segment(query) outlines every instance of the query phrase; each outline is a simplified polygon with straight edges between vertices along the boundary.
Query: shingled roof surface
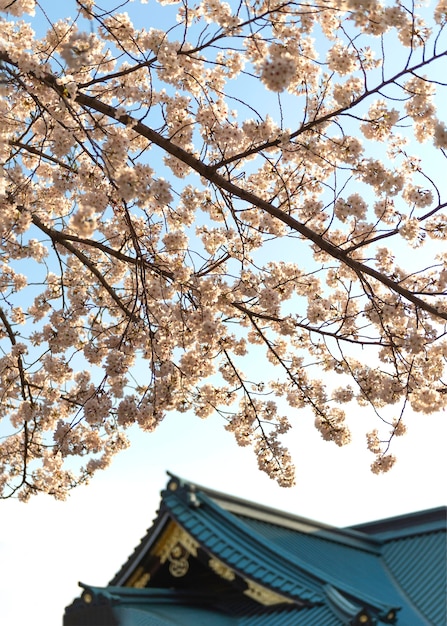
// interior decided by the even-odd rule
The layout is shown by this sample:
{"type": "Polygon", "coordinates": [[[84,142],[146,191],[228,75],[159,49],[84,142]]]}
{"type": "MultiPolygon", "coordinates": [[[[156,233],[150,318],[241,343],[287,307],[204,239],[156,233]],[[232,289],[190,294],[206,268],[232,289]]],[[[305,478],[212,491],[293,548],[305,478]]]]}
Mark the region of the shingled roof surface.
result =
{"type": "Polygon", "coordinates": [[[341,626],[351,624],[413,626],[444,626],[447,622],[445,593],[446,585],[446,508],[397,517],[343,529],[332,527],[194,485],[172,475],[167,487],[163,492],[159,513],[148,533],[107,587],[102,589],[85,586],[90,604],[87,611],[80,597],[66,611],[64,626],[154,626],[320,626],[341,626]],[[169,523],[186,535],[193,546],[195,565],[183,579],[151,578],[144,589],[132,589],[135,573],[148,568],[153,572],[155,555],[167,531],[169,523]],[[206,567],[214,560],[232,574],[215,587],[219,577],[206,567]],[[115,621],[88,621],[86,617],[95,607],[97,617],[103,609],[115,621]],[[269,607],[244,587],[274,598],[269,607]],[[173,586],[168,589],[153,588],[159,581],[173,586]]]}

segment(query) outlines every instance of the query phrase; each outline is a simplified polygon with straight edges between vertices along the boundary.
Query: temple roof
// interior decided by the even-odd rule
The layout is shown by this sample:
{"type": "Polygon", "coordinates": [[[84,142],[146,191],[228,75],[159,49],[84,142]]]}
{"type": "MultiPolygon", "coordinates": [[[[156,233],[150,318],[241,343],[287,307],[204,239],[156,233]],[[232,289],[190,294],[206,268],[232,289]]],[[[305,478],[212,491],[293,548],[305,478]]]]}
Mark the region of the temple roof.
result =
{"type": "Polygon", "coordinates": [[[337,528],[256,504],[196,485],[171,475],[154,522],[133,553],[104,589],[83,585],[83,594],[66,609],[63,626],[165,626],[178,624],[196,626],[247,626],[288,625],[301,626],[359,624],[438,625],[447,623],[445,596],[446,580],[446,507],[372,522],[349,528],[337,528]]]}

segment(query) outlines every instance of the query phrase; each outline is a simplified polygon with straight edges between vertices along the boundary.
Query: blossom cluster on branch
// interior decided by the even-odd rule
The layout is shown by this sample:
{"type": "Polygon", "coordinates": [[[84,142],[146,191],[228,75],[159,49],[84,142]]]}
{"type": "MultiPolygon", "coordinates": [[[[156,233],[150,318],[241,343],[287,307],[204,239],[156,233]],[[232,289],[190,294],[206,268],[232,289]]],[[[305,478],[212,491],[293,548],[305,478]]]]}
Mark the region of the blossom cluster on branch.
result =
{"type": "Polygon", "coordinates": [[[446,407],[447,254],[442,247],[447,235],[445,169],[447,122],[435,105],[445,99],[447,1],[416,13],[412,2],[364,0],[222,2],[218,0],[161,0],[156,8],[125,2],[105,11],[92,0],[68,1],[72,15],[51,19],[47,0],[0,0],[0,496],[27,498],[41,491],[59,498],[109,464],[114,454],[128,446],[125,430],[134,425],[152,432],[167,413],[193,411],[201,419],[217,412],[239,445],[253,447],[260,468],[284,487],[295,483],[293,461],[284,442],[301,409],[311,412],[322,438],[341,446],[350,441],[349,414],[357,403],[377,417],[379,425],[367,434],[367,448],[374,456],[372,472],[386,472],[393,464],[392,439],[405,433],[405,409],[430,414],[446,407]],[[266,360],[260,372],[253,364],[262,355],[266,360]]]}

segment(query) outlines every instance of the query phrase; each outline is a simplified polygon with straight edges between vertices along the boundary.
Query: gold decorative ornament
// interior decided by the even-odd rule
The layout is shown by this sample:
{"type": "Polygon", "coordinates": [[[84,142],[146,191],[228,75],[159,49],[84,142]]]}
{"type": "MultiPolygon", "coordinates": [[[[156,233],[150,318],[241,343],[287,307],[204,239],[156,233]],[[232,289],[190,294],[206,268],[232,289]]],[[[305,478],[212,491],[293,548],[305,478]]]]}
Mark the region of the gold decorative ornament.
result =
{"type": "Polygon", "coordinates": [[[244,590],[244,594],[259,603],[265,606],[272,606],[278,604],[285,604],[283,603],[293,604],[293,600],[290,599],[248,579],[244,579],[247,584],[248,588],[244,590]]]}
{"type": "Polygon", "coordinates": [[[178,578],[185,576],[189,569],[189,564],[186,558],[176,560],[172,560],[169,565],[169,571],[172,576],[178,578]]]}
{"type": "Polygon", "coordinates": [[[208,563],[209,566],[217,575],[226,580],[231,581],[235,579],[235,574],[233,570],[216,558],[212,557],[208,563]]]}
{"type": "Polygon", "coordinates": [[[173,550],[178,544],[184,548],[189,553],[196,557],[199,544],[190,535],[174,522],[171,521],[168,525],[166,530],[155,546],[153,554],[159,557],[161,564],[168,560],[173,550]]]}
{"type": "Polygon", "coordinates": [[[197,551],[199,547],[199,543],[190,535],[185,531],[179,527],[179,535],[178,542],[191,554],[197,558],[197,551]]]}
{"type": "Polygon", "coordinates": [[[127,587],[135,587],[137,582],[142,575],[144,575],[145,571],[143,567],[139,566],[134,572],[125,585],[127,587]]]}
{"type": "Polygon", "coordinates": [[[391,621],[395,619],[396,618],[396,614],[394,610],[391,610],[387,613],[386,618],[387,620],[391,621]]]}
{"type": "Polygon", "coordinates": [[[136,588],[141,589],[146,587],[148,582],[149,582],[151,576],[149,572],[145,572],[134,582],[133,587],[136,588]]]}
{"type": "Polygon", "coordinates": [[[177,559],[181,557],[183,553],[183,551],[182,547],[178,544],[172,548],[170,555],[172,558],[177,559]]]}

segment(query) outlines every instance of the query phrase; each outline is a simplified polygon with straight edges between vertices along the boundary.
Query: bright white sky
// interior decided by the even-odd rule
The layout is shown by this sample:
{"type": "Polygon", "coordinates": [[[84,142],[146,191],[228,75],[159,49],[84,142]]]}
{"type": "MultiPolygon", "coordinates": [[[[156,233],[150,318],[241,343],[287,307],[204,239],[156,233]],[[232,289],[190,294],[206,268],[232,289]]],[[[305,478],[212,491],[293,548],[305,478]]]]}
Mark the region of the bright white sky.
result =
{"type": "Polygon", "coordinates": [[[254,455],[250,450],[238,448],[217,417],[202,421],[187,415],[170,415],[154,435],[134,434],[132,447],[117,458],[109,470],[98,475],[89,487],[78,488],[66,502],[56,502],[48,497],[40,497],[27,504],[10,501],[0,501],[0,623],[10,626],[61,626],[64,607],[78,594],[77,581],[81,581],[95,585],[105,585],[124,562],[154,519],[159,501],[159,492],[167,483],[166,470],[203,485],[306,517],[342,526],[447,504],[445,489],[447,466],[445,447],[447,432],[445,416],[406,415],[408,434],[394,442],[392,452],[398,456],[398,462],[391,472],[382,476],[371,475],[369,468],[374,456],[366,451],[364,433],[372,427],[364,412],[356,408],[358,415],[351,415],[350,423],[353,433],[353,444],[342,449],[323,441],[314,428],[312,415],[305,411],[296,411],[287,441],[297,466],[297,487],[283,490],[258,471],[254,455]]]}

